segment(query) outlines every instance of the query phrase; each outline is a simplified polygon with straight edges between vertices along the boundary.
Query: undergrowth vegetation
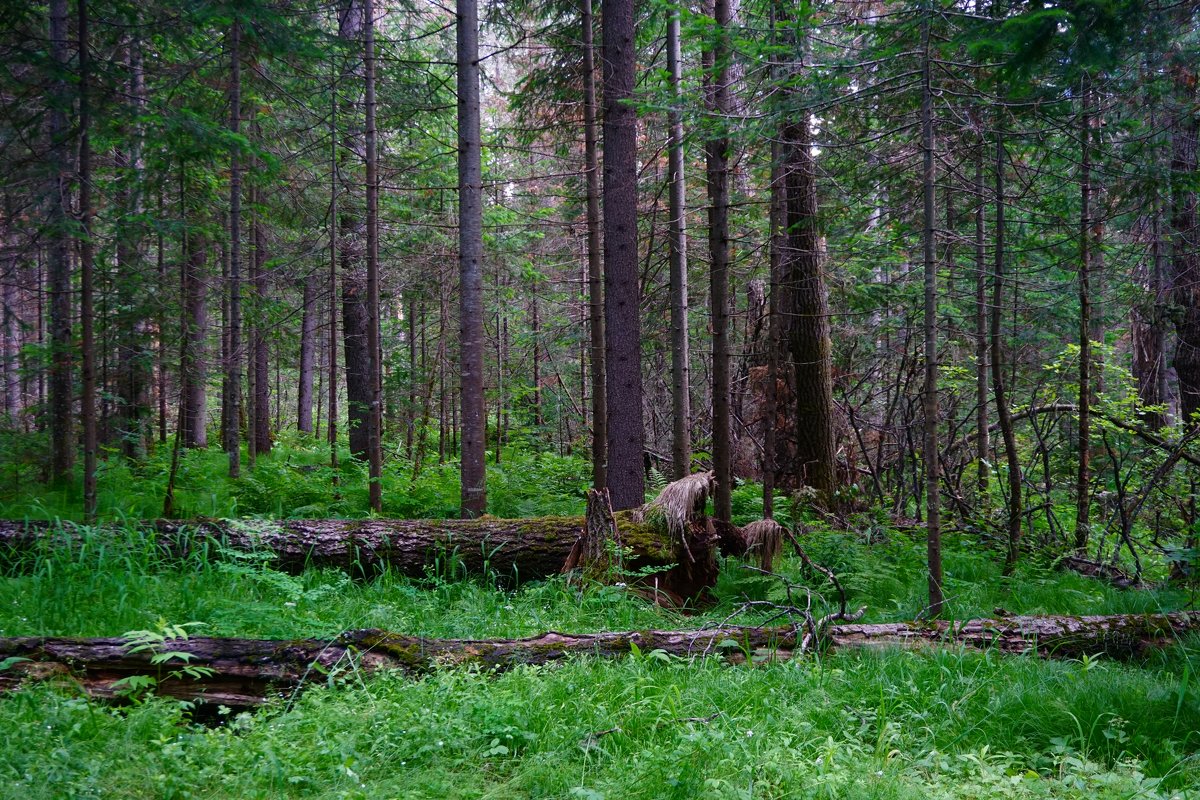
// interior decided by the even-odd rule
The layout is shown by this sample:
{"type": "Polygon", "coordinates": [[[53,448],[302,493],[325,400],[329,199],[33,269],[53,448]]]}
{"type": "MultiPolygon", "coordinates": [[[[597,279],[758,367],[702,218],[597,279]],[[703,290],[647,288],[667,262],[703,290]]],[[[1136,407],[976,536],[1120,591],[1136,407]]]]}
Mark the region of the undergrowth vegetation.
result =
{"type": "MultiPolygon", "coordinates": [[[[493,675],[470,669],[437,670],[418,679],[397,675],[365,677],[352,669],[314,677],[305,691],[252,714],[218,709],[216,724],[199,725],[184,705],[148,693],[122,708],[90,702],[65,686],[33,685],[0,699],[0,725],[14,734],[0,750],[0,797],[93,798],[408,798],[792,798],[1195,797],[1200,783],[1200,639],[1190,638],[1132,665],[1096,658],[1062,662],[966,651],[837,652],[788,662],[727,666],[715,660],[681,660],[656,651],[609,663],[586,659],[493,675]]],[[[550,630],[585,631],[696,627],[726,620],[748,599],[784,600],[784,581],[724,562],[712,606],[676,612],[655,607],[621,586],[573,585],[562,578],[514,587],[506,574],[467,578],[453,559],[438,562],[421,581],[387,573],[369,578],[314,568],[295,576],[270,569],[262,558],[210,548],[170,562],[131,528],[124,538],[83,532],[78,547],[3,554],[0,576],[0,636],[112,636],[185,624],[192,635],[277,638],[332,637],[348,629],[374,627],[430,637],[519,637],[550,630]]],[[[1169,587],[1123,591],[1027,557],[1012,577],[1001,576],[998,553],[972,532],[946,536],[946,588],[951,615],[1144,613],[1189,608],[1194,597],[1169,587]]],[[[296,446],[263,458],[237,488],[224,479],[220,453],[188,453],[180,480],[185,515],[357,516],[367,507],[347,466],[342,500],[333,499],[323,450],[296,446]]],[[[868,621],[912,619],[925,609],[923,534],[865,514],[840,531],[807,517],[801,535],[811,557],[834,570],[868,621]]],[[[488,475],[492,512],[504,516],[582,512],[588,465],[572,457],[514,452],[488,475]]],[[[457,507],[457,470],[428,464],[416,481],[401,462],[388,471],[385,512],[399,516],[447,516],[457,507]]],[[[151,462],[136,470],[112,462],[101,483],[109,520],[156,515],[166,463],[151,462]]],[[[5,495],[0,515],[72,518],[77,501],[70,492],[5,495]]],[[[789,555],[776,567],[782,577],[812,591],[817,611],[834,607],[833,588],[789,555]]],[[[761,513],[756,486],[734,493],[739,522],[761,513]]],[[[744,624],[763,620],[761,612],[735,617],[744,624]]]]}

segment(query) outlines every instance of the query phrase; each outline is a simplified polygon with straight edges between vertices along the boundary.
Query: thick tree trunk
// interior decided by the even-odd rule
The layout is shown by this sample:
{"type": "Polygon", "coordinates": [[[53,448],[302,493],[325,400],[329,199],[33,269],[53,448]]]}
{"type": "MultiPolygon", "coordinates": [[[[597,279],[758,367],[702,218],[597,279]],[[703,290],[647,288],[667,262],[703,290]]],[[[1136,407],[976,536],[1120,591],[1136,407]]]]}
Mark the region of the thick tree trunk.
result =
{"type": "Polygon", "coordinates": [[[72,293],[69,249],[70,233],[67,222],[70,199],[70,132],[65,112],[72,106],[65,77],[70,73],[68,45],[68,3],[64,0],[52,0],[49,9],[50,54],[58,73],[52,84],[52,101],[49,106],[50,163],[53,171],[47,192],[49,237],[48,257],[49,323],[51,350],[49,384],[49,420],[51,452],[51,478],[56,481],[68,478],[73,467],[75,451],[72,420],[73,389],[72,293]]]}
{"type": "Polygon", "coordinates": [[[714,0],[715,45],[703,54],[708,72],[705,89],[707,110],[716,121],[720,133],[706,142],[706,175],[709,205],[708,209],[710,269],[710,314],[712,334],[712,457],[716,482],[715,517],[728,523],[731,516],[732,465],[730,387],[730,363],[728,326],[729,244],[729,173],[728,164],[730,141],[723,131],[730,104],[727,36],[731,13],[729,0],[714,0]]]}
{"type": "Polygon", "coordinates": [[[1198,164],[1197,150],[1200,137],[1200,118],[1194,112],[1198,85],[1195,71],[1180,59],[1173,71],[1176,108],[1172,125],[1171,185],[1172,189],[1170,226],[1174,300],[1177,307],[1175,327],[1179,340],[1173,362],[1179,380],[1180,414],[1186,426],[1191,427],[1197,425],[1192,415],[1200,411],[1200,230],[1197,210],[1198,206],[1194,180],[1198,164]]]}
{"type": "Polygon", "coordinates": [[[465,518],[478,517],[486,512],[486,410],[483,379],[483,262],[481,140],[478,35],[478,8],[475,0],[457,0],[458,171],[459,207],[460,345],[462,436],[461,468],[461,515],[465,518]]]}
{"type": "Polygon", "coordinates": [[[783,254],[780,280],[785,302],[780,307],[786,321],[785,336],[789,346],[796,402],[796,451],[795,470],[798,483],[816,490],[820,504],[831,505],[836,487],[836,479],[832,385],[832,352],[828,299],[821,263],[815,166],[807,111],[795,110],[783,128],[785,172],[787,246],[783,254]]]}
{"type": "MultiPolygon", "coordinates": [[[[371,390],[370,377],[370,355],[367,346],[368,320],[365,257],[366,225],[361,215],[363,199],[352,188],[360,184],[354,156],[365,161],[365,134],[355,110],[362,102],[361,95],[348,101],[351,108],[344,113],[347,122],[342,149],[341,180],[344,194],[340,203],[339,241],[336,247],[341,258],[343,334],[349,449],[354,458],[366,458],[368,453],[369,415],[371,390]]],[[[361,43],[364,27],[364,12],[362,0],[345,0],[339,11],[339,38],[353,52],[361,43]]],[[[363,62],[354,60],[351,74],[343,76],[345,86],[362,86],[366,80],[363,62]]]]}
{"type": "MultiPolygon", "coordinates": [[[[254,707],[311,683],[322,684],[313,677],[351,668],[365,672],[400,670],[411,675],[462,664],[501,671],[519,665],[555,663],[571,657],[620,658],[638,652],[660,651],[682,658],[721,657],[734,664],[746,661],[747,653],[779,659],[790,659],[809,630],[802,626],[767,628],[724,627],[680,631],[652,630],[581,634],[548,633],[523,639],[430,639],[370,629],[350,631],[332,640],[306,639],[288,641],[197,637],[169,642],[170,651],[189,654],[187,665],[212,671],[196,681],[178,674],[182,660],[153,665],[154,649],[131,653],[127,640],[119,638],[84,639],[33,637],[0,639],[0,659],[22,659],[0,675],[0,692],[34,680],[58,680],[81,688],[95,698],[120,699],[117,681],[135,674],[157,678],[156,694],[236,707],[254,707]]],[[[1174,642],[1180,634],[1200,627],[1200,612],[1180,612],[1171,614],[1074,617],[1019,617],[919,623],[835,624],[824,628],[823,641],[832,648],[866,648],[956,646],[1057,658],[1099,654],[1125,659],[1174,642]]]]}
{"type": "Polygon", "coordinates": [[[604,156],[603,160],[605,328],[607,383],[607,483],[615,509],[635,508],[644,502],[644,442],[640,320],[640,293],[638,263],[636,111],[629,101],[633,98],[636,67],[635,13],[633,0],[608,0],[602,7],[603,53],[602,63],[604,156]]]}

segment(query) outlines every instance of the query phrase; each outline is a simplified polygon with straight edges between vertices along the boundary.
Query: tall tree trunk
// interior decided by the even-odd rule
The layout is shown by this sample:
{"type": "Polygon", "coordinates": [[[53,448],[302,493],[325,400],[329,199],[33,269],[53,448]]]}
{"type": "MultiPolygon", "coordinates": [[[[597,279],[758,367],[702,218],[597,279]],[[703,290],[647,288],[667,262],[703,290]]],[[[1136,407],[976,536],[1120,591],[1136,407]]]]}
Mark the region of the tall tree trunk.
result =
{"type": "Polygon", "coordinates": [[[317,340],[320,314],[318,304],[318,274],[314,271],[304,278],[303,288],[302,313],[297,403],[297,429],[303,433],[313,434],[313,400],[314,374],[318,344],[317,340]]]}
{"type": "Polygon", "coordinates": [[[1180,310],[1175,325],[1179,341],[1173,361],[1179,379],[1180,413],[1186,427],[1191,428],[1198,424],[1193,415],[1200,411],[1200,234],[1195,183],[1197,168],[1197,147],[1200,119],[1194,112],[1197,96],[1197,78],[1194,66],[1176,54],[1172,72],[1175,93],[1172,121],[1171,185],[1172,189],[1170,226],[1174,301],[1180,310]]]}
{"type": "Polygon", "coordinates": [[[680,479],[690,473],[691,453],[690,361],[689,346],[686,199],[684,138],[682,115],[682,60],[680,38],[680,13],[678,7],[668,11],[667,54],[671,86],[672,106],[668,116],[669,132],[669,160],[670,270],[672,382],[671,386],[673,419],[672,450],[673,479],[680,479]]]}
{"type": "Polygon", "coordinates": [[[330,194],[328,292],[328,415],[327,434],[330,453],[330,463],[335,497],[340,495],[339,485],[338,440],[338,379],[337,356],[338,270],[339,210],[338,197],[340,192],[338,170],[337,100],[336,83],[334,79],[335,89],[331,93],[330,134],[330,194]]]}
{"type": "MultiPolygon", "coordinates": [[[[368,315],[364,251],[366,228],[361,212],[361,201],[354,193],[356,169],[349,166],[354,160],[349,156],[357,156],[365,162],[365,135],[357,113],[348,114],[342,150],[344,171],[341,177],[345,191],[345,202],[341,204],[339,253],[341,258],[343,337],[345,367],[348,432],[350,451],[355,458],[366,459],[368,452],[369,415],[371,396],[371,357],[367,345],[368,315]]],[[[339,37],[353,53],[363,40],[364,12],[363,0],[347,0],[340,10],[339,37]]],[[[362,59],[354,59],[353,73],[344,83],[352,87],[365,85],[365,71],[362,59]]],[[[360,95],[353,105],[362,103],[360,95]]]]}
{"type": "Polygon", "coordinates": [[[706,178],[709,203],[708,207],[710,268],[710,315],[712,331],[712,378],[713,462],[716,481],[715,518],[728,523],[731,516],[731,431],[728,311],[729,256],[728,215],[729,206],[728,165],[729,138],[723,132],[729,109],[728,29],[730,22],[730,0],[714,0],[713,11],[717,29],[712,50],[705,53],[708,70],[705,89],[707,109],[722,132],[706,142],[706,178]]]}
{"type": "Polygon", "coordinates": [[[1011,573],[1018,560],[1021,535],[1022,497],[1022,474],[1004,371],[1004,352],[1002,342],[1002,326],[1006,233],[1005,213],[1006,209],[1005,182],[1006,155],[1002,130],[996,131],[995,165],[995,248],[990,322],[991,354],[991,374],[999,425],[1004,444],[1007,469],[1008,500],[1008,545],[1004,571],[1011,573]]]}
{"type": "Polygon", "coordinates": [[[373,0],[364,0],[365,31],[364,54],[365,63],[366,137],[367,247],[367,300],[368,312],[367,345],[370,368],[370,404],[368,418],[369,505],[376,514],[382,511],[382,368],[380,334],[379,245],[376,104],[375,26],[373,0]]]}
{"type": "Polygon", "coordinates": [[[189,448],[203,448],[207,446],[207,420],[206,387],[207,381],[206,342],[208,326],[205,284],[208,241],[198,229],[190,229],[185,233],[186,253],[183,269],[184,299],[183,333],[185,354],[181,368],[183,384],[181,420],[182,445],[189,448]]]}
{"type": "Polygon", "coordinates": [[[934,618],[941,615],[944,603],[941,546],[938,431],[939,413],[938,407],[937,266],[935,247],[935,215],[934,196],[936,176],[934,162],[934,132],[931,83],[930,20],[931,11],[927,10],[922,30],[923,65],[921,119],[921,135],[923,155],[924,257],[924,335],[925,379],[922,404],[924,420],[923,455],[926,483],[925,487],[928,571],[929,612],[934,618]]]}
{"type": "MultiPolygon", "coordinates": [[[[253,380],[253,394],[252,407],[254,450],[256,455],[264,455],[270,452],[272,445],[270,402],[270,371],[266,316],[266,308],[268,296],[266,262],[267,258],[266,232],[262,213],[259,209],[255,212],[252,230],[254,245],[254,257],[251,279],[254,290],[254,325],[252,334],[253,380]]],[[[260,193],[255,189],[255,205],[260,204],[260,193]]]]}
{"type": "MultiPolygon", "coordinates": [[[[828,297],[821,263],[815,166],[811,143],[809,115],[807,109],[792,109],[782,132],[785,161],[787,247],[781,269],[781,281],[788,300],[783,313],[789,318],[787,334],[793,371],[796,406],[796,469],[798,482],[816,491],[818,502],[827,506],[833,503],[837,486],[834,439],[834,410],[832,394],[832,357],[828,297]]],[[[802,53],[805,46],[801,42],[797,47],[802,53]]]]}
{"type": "Polygon", "coordinates": [[[77,13],[80,148],[79,153],[80,207],[80,260],[81,280],[80,313],[82,370],[81,415],[83,434],[84,467],[83,484],[84,518],[87,522],[94,521],[97,507],[97,455],[98,445],[94,327],[94,262],[91,153],[90,136],[90,62],[87,0],[77,0],[77,13]]]}
{"type": "Polygon", "coordinates": [[[986,214],[986,188],[984,176],[984,166],[986,158],[986,137],[981,135],[975,168],[975,189],[976,197],[975,220],[975,297],[974,321],[975,331],[976,383],[976,510],[982,514],[986,513],[990,504],[990,453],[991,445],[989,433],[989,389],[988,372],[989,366],[988,321],[986,292],[987,282],[985,230],[986,214]]]}
{"type": "Polygon", "coordinates": [[[614,510],[638,507],[644,502],[644,438],[641,364],[640,293],[638,265],[636,113],[631,104],[635,79],[636,47],[633,0],[608,0],[602,7],[603,53],[602,61],[604,160],[603,169],[605,318],[608,484],[614,510]]]}
{"type": "Polygon", "coordinates": [[[1091,316],[1090,272],[1092,256],[1091,237],[1092,233],[1091,110],[1091,86],[1086,84],[1081,91],[1081,110],[1079,124],[1081,152],[1081,170],[1080,183],[1081,199],[1078,278],[1079,316],[1078,431],[1078,459],[1075,491],[1076,499],[1076,519],[1074,535],[1074,548],[1080,556],[1086,554],[1090,527],[1091,484],[1090,477],[1090,408],[1092,391],[1091,316]]]}
{"type": "Polygon", "coordinates": [[[600,171],[598,155],[597,110],[592,0],[582,0],[582,34],[584,93],[584,140],[586,188],[587,272],[590,342],[592,435],[591,455],[593,488],[598,490],[607,487],[608,436],[606,351],[604,287],[605,283],[601,241],[600,188],[600,171]]]}
{"type": "Polygon", "coordinates": [[[461,463],[461,514],[463,518],[479,517],[486,512],[486,412],[483,381],[484,377],[482,195],[481,143],[478,49],[478,10],[476,0],[457,0],[458,175],[459,202],[460,345],[462,440],[461,463]]]}
{"type": "MultiPolygon", "coordinates": [[[[156,334],[145,296],[126,281],[118,281],[117,299],[123,310],[118,322],[117,345],[118,394],[120,398],[117,413],[116,427],[124,457],[141,460],[146,454],[151,416],[150,397],[154,356],[152,343],[156,334]]],[[[144,126],[141,122],[147,103],[142,40],[138,34],[131,34],[127,46],[128,81],[125,89],[130,99],[130,110],[138,121],[133,122],[128,149],[117,151],[117,163],[130,173],[118,191],[118,205],[125,216],[117,233],[115,270],[117,274],[139,273],[145,259],[145,191],[144,126]]]]}
{"type": "Polygon", "coordinates": [[[72,294],[67,217],[71,192],[69,142],[70,134],[65,113],[72,105],[65,77],[70,69],[68,47],[68,0],[52,0],[50,4],[50,52],[58,74],[52,82],[49,116],[50,158],[52,175],[48,193],[48,218],[50,233],[48,253],[48,278],[50,301],[50,330],[51,364],[49,383],[49,423],[51,443],[51,480],[68,479],[73,466],[75,450],[72,428],[73,383],[72,378],[72,294]]]}
{"type": "MultiPolygon", "coordinates": [[[[241,467],[241,438],[240,434],[242,367],[241,292],[241,150],[235,142],[231,155],[229,236],[228,335],[227,394],[223,445],[228,455],[230,478],[239,478],[241,467]]],[[[230,129],[235,138],[240,135],[241,99],[241,22],[235,18],[231,34],[231,46],[230,129]]]]}

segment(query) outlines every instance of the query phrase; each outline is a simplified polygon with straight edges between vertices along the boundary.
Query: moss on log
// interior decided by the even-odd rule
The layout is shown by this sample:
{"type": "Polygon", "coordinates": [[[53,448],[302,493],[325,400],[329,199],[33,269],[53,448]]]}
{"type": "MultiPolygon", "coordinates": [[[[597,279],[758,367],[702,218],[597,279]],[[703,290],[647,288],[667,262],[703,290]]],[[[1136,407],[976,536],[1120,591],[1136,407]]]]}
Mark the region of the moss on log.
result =
{"type": "MultiPolygon", "coordinates": [[[[245,708],[290,695],[307,684],[341,670],[397,670],[414,675],[438,667],[470,664],[500,670],[522,664],[549,664],[570,657],[616,658],[630,655],[635,644],[640,652],[662,651],[683,658],[715,656],[738,662],[755,655],[781,659],[790,657],[798,644],[794,628],[725,627],[690,631],[652,630],[583,634],[547,633],[530,638],[482,640],[430,639],[374,630],[351,631],[333,640],[306,639],[286,641],[200,637],[169,642],[169,651],[189,654],[187,665],[212,671],[199,679],[179,674],[184,661],[152,664],[153,650],[132,653],[123,639],[20,638],[0,639],[0,662],[10,661],[8,668],[0,672],[0,690],[11,690],[28,680],[58,680],[97,698],[120,698],[119,680],[136,674],[156,678],[156,691],[163,695],[245,708]]],[[[1061,658],[1102,653],[1115,658],[1128,658],[1173,642],[1182,633],[1200,628],[1200,611],[1165,614],[1069,617],[1019,617],[954,621],[830,625],[824,635],[832,648],[871,647],[958,646],[1061,658]]]]}

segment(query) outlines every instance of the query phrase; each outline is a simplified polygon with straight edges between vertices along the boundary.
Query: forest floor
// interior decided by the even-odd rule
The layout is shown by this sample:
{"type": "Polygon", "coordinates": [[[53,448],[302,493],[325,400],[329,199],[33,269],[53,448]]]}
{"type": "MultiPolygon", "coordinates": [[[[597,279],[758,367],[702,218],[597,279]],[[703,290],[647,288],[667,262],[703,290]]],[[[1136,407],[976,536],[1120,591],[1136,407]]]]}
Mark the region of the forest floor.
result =
{"type": "MultiPolygon", "coordinates": [[[[446,668],[416,680],[402,675],[315,674],[308,689],[255,713],[218,713],[218,724],[197,724],[180,703],[149,694],[123,708],[94,703],[60,688],[33,685],[0,700],[0,727],[13,733],[0,750],[0,797],[313,798],[786,798],[1200,797],[1200,638],[1188,638],[1135,664],[1102,659],[1056,661],[959,650],[838,653],[780,663],[728,666],[715,659],[683,660],[652,651],[619,661],[573,660],[560,666],[519,668],[500,675],[446,668]]],[[[254,559],[195,557],[185,564],[167,563],[133,539],[121,545],[36,553],[0,572],[0,635],[110,636],[189,623],[195,635],[278,638],[331,637],[349,629],[375,627],[428,637],[491,637],[646,628],[692,628],[726,618],[745,599],[782,599],[780,580],[724,564],[714,606],[692,615],[658,608],[618,586],[569,586],[563,579],[505,589],[503,576],[467,580],[450,567],[419,582],[391,575],[358,582],[337,571],[275,572],[254,559]]],[[[1138,613],[1186,608],[1195,598],[1170,589],[1118,590],[1094,580],[1027,562],[1012,579],[999,576],[998,557],[966,533],[947,536],[947,589],[953,617],[990,616],[998,606],[1014,614],[1138,613]]],[[[924,605],[923,542],[913,533],[862,521],[850,532],[814,526],[805,541],[810,556],[832,568],[873,621],[913,619],[924,605]]],[[[314,516],[331,513],[315,490],[320,471],[303,469],[303,454],[282,452],[264,461],[235,497],[215,477],[190,483],[190,514],[229,515],[257,496],[286,505],[254,510],[272,515],[308,495],[314,516]]],[[[496,478],[494,498],[525,513],[570,513],[580,475],[576,458],[519,456],[511,475],[496,478]],[[542,464],[543,475],[528,475],[530,463],[542,464]]],[[[69,496],[10,499],[3,516],[63,513],[69,496]]],[[[124,490],[128,516],[153,516],[154,479],[124,490]]],[[[426,487],[392,502],[451,502],[435,467],[426,487]]],[[[802,582],[799,561],[786,557],[777,570],[802,582]]],[[[108,474],[108,501],[120,501],[122,476],[108,474]]],[[[741,513],[753,514],[753,494],[741,493],[741,513]]],[[[198,471],[213,457],[200,453],[194,460],[198,471]]]]}

